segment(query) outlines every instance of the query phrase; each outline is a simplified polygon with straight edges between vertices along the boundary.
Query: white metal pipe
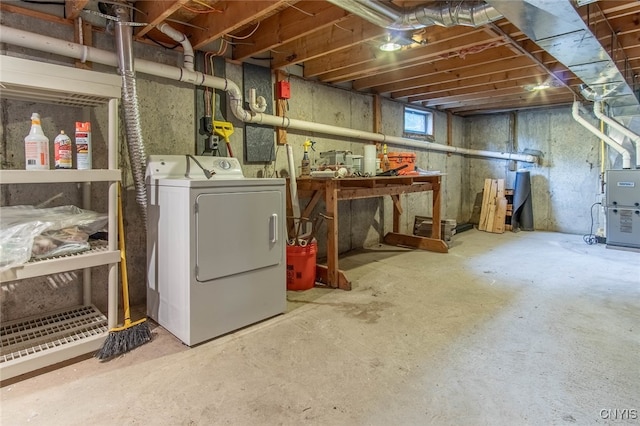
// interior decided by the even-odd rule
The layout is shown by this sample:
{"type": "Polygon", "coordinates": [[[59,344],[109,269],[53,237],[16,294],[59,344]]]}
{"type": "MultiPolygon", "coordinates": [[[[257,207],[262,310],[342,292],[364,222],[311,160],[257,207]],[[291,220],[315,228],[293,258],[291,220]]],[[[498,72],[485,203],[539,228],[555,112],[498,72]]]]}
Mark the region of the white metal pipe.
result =
{"type": "MultiPolygon", "coordinates": [[[[135,59],[135,70],[147,74],[222,90],[228,93],[231,111],[240,121],[256,123],[285,128],[309,131],[363,140],[367,142],[376,141],[393,145],[435,151],[455,153],[465,155],[537,163],[537,157],[532,155],[469,149],[427,142],[417,141],[406,138],[312,122],[248,111],[244,109],[242,92],[235,82],[230,80],[208,75],[202,73],[140,59],[135,59]]],[[[85,56],[86,60],[106,65],[117,66],[117,57],[114,53],[4,26],[0,26],[0,42],[17,45],[24,47],[78,59],[85,56]]]]}
{"type": "Polygon", "coordinates": [[[617,130],[623,134],[631,140],[635,146],[636,150],[636,158],[635,167],[640,169],[640,136],[618,122],[604,114],[601,100],[594,103],[593,111],[596,117],[603,121],[611,127],[617,130]]]}
{"type": "Polygon", "coordinates": [[[294,229],[297,229],[297,224],[300,220],[301,213],[297,189],[296,175],[297,176],[293,154],[293,150],[290,144],[286,144],[287,157],[288,161],[290,190],[290,195],[292,207],[292,212],[294,216],[294,229]]]}
{"type": "Polygon", "coordinates": [[[579,112],[580,104],[578,101],[574,101],[572,108],[572,114],[574,119],[580,124],[615,150],[622,155],[623,163],[623,169],[630,169],[631,157],[629,151],[624,148],[618,143],[610,137],[602,132],[594,126],[581,117],[579,112]]]}
{"type": "Polygon", "coordinates": [[[181,43],[183,50],[183,64],[185,68],[191,71],[194,71],[194,52],[191,44],[186,35],[178,31],[169,25],[163,22],[157,26],[159,30],[171,38],[175,41],[181,43]]]}

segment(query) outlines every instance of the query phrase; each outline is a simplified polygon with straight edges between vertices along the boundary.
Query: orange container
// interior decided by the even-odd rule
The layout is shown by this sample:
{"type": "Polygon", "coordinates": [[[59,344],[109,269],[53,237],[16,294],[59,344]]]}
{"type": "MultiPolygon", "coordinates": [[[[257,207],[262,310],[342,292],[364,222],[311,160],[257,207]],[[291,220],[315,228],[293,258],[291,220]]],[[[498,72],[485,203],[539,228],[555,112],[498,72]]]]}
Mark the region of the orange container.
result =
{"type": "Polygon", "coordinates": [[[317,241],[314,240],[305,247],[295,245],[291,246],[287,246],[286,255],[286,286],[287,290],[307,290],[314,287],[315,282],[316,270],[317,241]]]}
{"type": "Polygon", "coordinates": [[[406,164],[408,166],[398,171],[398,175],[415,175],[419,174],[415,171],[416,161],[416,153],[393,152],[389,152],[387,156],[389,161],[389,169],[395,169],[402,166],[406,164]]]}

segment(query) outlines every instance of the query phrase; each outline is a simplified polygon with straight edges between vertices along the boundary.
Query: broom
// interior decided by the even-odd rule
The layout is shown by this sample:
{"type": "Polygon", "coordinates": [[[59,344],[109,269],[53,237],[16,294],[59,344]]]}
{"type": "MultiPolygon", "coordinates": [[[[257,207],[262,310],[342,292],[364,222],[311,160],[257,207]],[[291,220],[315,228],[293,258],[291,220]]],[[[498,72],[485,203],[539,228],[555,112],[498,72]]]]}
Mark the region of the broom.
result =
{"type": "Polygon", "coordinates": [[[125,243],[121,193],[120,186],[118,186],[118,235],[121,258],[120,266],[121,270],[124,314],[124,326],[113,328],[109,330],[109,334],[102,347],[95,355],[99,360],[105,360],[127,352],[151,340],[151,332],[145,317],[132,323],[130,311],[125,243]]]}

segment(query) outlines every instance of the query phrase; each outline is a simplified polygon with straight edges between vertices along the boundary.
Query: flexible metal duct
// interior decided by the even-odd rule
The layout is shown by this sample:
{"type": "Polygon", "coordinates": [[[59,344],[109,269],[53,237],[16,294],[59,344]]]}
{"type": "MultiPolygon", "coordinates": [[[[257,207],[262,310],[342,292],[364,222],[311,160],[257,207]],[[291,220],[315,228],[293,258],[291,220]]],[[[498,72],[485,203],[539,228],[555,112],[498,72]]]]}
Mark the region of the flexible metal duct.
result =
{"type": "Polygon", "coordinates": [[[139,110],[135,75],[133,51],[133,39],[131,26],[126,25],[129,21],[129,9],[117,5],[114,10],[118,19],[115,25],[115,35],[118,57],[119,70],[122,77],[122,101],[129,157],[136,190],[136,199],[141,209],[145,226],[147,222],[147,197],[145,180],[146,158],[145,148],[141,130],[139,110]]]}
{"type": "MultiPolygon", "coordinates": [[[[295,129],[353,138],[368,141],[379,141],[384,143],[426,150],[455,153],[459,154],[536,163],[538,159],[535,155],[469,149],[413,140],[394,136],[287,118],[244,110],[242,92],[233,81],[175,67],[138,59],[135,63],[136,70],[143,73],[176,81],[180,81],[226,91],[230,100],[230,107],[234,115],[242,121],[258,123],[278,127],[295,129]]],[[[0,25],[0,42],[11,44],[64,56],[113,66],[117,64],[117,56],[110,52],[25,31],[0,25]]],[[[260,105],[256,105],[254,109],[258,109],[260,105]]]]}
{"type": "Polygon", "coordinates": [[[468,3],[447,4],[435,7],[420,7],[406,12],[401,10],[391,3],[384,3],[372,0],[328,0],[329,2],[374,24],[391,30],[402,31],[414,30],[436,25],[446,27],[458,25],[477,27],[502,18],[501,14],[488,4],[468,3]]]}

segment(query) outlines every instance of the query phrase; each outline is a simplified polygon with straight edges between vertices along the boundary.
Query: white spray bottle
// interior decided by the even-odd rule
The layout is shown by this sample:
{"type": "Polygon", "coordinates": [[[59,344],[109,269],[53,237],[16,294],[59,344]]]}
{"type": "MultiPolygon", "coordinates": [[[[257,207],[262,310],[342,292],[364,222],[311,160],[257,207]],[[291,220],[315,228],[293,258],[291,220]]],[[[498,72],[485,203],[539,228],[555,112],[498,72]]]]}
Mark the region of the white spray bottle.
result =
{"type": "Polygon", "coordinates": [[[49,140],[44,134],[41,126],[40,115],[37,113],[33,113],[31,117],[31,128],[29,134],[24,138],[25,146],[25,162],[27,170],[47,170],[50,168],[49,159],[49,140]]]}

